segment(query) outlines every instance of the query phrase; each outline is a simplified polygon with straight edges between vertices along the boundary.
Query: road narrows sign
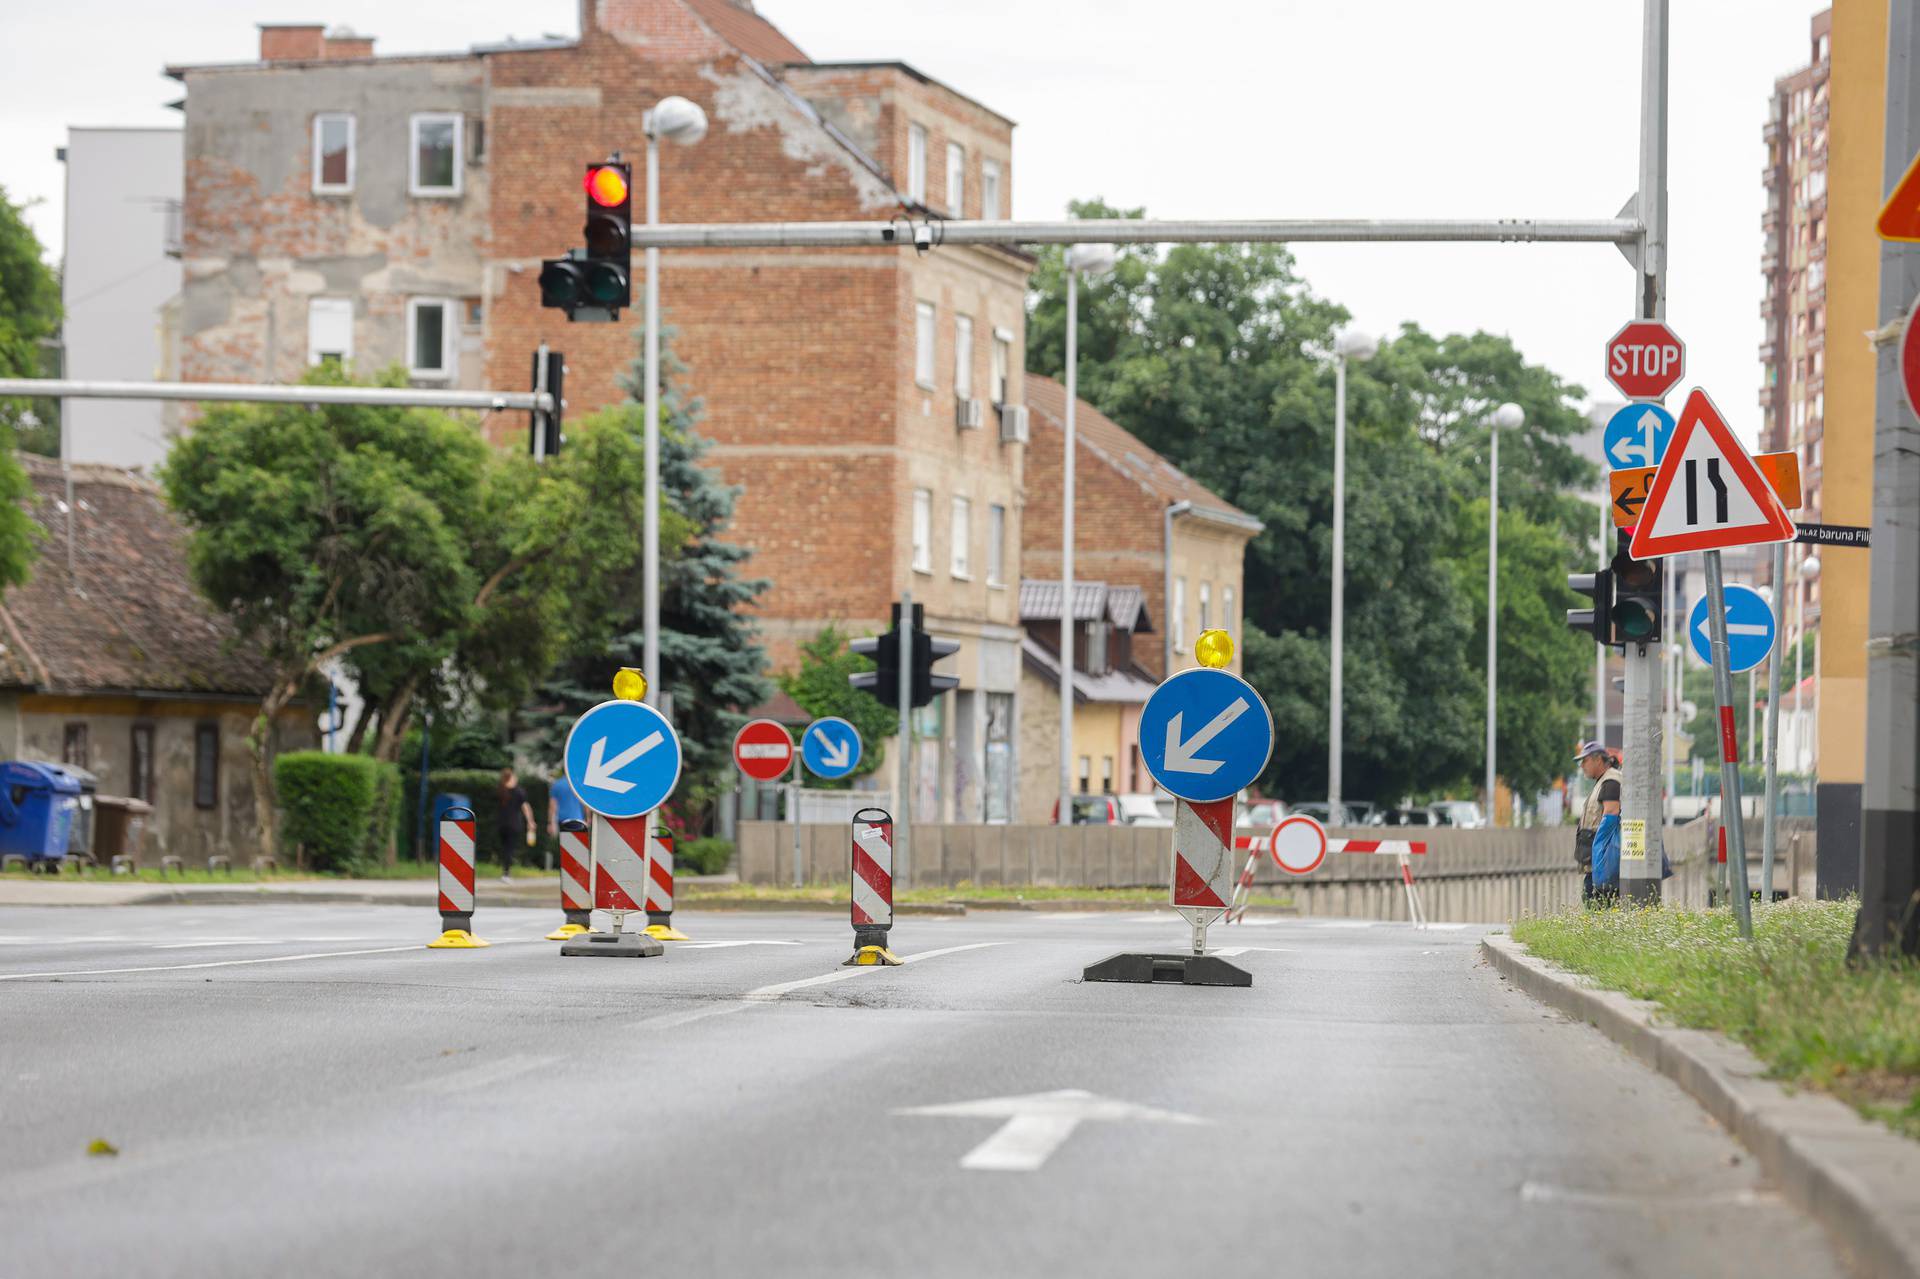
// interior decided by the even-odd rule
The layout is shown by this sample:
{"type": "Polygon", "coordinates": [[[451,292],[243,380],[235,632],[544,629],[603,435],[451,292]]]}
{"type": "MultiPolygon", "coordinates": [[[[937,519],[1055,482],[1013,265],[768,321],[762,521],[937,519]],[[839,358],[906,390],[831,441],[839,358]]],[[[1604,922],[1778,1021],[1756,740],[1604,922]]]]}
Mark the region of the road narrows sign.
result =
{"type": "MultiPolygon", "coordinates": [[[[1630,529],[1636,525],[1658,468],[1641,467],[1628,469],[1614,469],[1608,476],[1613,521],[1619,528],[1630,529]]],[[[1797,510],[1803,503],[1798,454],[1795,450],[1753,455],[1754,461],[1785,510],[1797,510]]]]}
{"type": "Polygon", "coordinates": [[[772,781],[783,775],[791,765],[794,753],[793,742],[786,728],[770,718],[748,721],[737,733],[733,745],[733,758],[740,771],[757,781],[772,781]]]}
{"type": "Polygon", "coordinates": [[[1634,532],[1629,554],[1636,559],[1794,540],[1795,530],[1780,501],[1705,392],[1696,388],[1688,397],[1666,455],[1656,473],[1634,532]]]}
{"type": "Polygon", "coordinates": [[[1665,396],[1684,376],[1685,346],[1673,331],[1662,321],[1640,320],[1627,323],[1607,344],[1605,366],[1608,379],[1630,400],[1656,400],[1665,396]]]}

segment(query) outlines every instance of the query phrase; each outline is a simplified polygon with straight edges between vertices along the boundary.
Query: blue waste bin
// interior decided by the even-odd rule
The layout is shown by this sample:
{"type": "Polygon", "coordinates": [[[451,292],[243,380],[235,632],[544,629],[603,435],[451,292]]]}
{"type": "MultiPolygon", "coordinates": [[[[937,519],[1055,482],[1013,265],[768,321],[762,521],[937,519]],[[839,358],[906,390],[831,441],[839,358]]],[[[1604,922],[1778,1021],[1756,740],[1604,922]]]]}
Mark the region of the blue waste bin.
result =
{"type": "Polygon", "coordinates": [[[428,860],[438,860],[438,833],[439,825],[448,809],[463,808],[471,812],[471,798],[462,794],[436,794],[434,798],[432,808],[432,826],[428,833],[428,860]]]}
{"type": "Polygon", "coordinates": [[[0,761],[0,853],[24,855],[29,861],[54,861],[64,857],[81,789],[79,781],[58,765],[21,761],[0,761]]]}

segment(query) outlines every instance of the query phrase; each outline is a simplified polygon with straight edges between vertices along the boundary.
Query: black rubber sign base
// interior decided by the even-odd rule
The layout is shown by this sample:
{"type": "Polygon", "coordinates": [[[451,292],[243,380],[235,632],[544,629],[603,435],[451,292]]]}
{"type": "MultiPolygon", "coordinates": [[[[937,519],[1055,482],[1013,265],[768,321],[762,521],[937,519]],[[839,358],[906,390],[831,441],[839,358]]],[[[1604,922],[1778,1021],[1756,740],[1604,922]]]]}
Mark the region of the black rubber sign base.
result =
{"type": "Polygon", "coordinates": [[[1202,986],[1251,987],[1252,974],[1216,955],[1129,953],[1121,953],[1084,968],[1083,980],[1091,982],[1172,983],[1202,986]]]}
{"type": "Polygon", "coordinates": [[[564,956],[614,957],[656,957],[665,953],[661,942],[641,932],[593,933],[580,934],[564,943],[559,951],[564,956]]]}

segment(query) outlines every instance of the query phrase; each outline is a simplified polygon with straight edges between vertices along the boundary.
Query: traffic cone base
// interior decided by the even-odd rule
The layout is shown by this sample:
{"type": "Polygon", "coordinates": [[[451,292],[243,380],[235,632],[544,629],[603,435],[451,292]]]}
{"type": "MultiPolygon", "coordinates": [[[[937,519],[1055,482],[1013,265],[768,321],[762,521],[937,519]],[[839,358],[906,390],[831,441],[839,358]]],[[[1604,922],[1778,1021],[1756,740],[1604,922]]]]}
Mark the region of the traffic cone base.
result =
{"type": "Polygon", "coordinates": [[[649,936],[658,940],[667,941],[678,941],[691,940],[688,936],[668,924],[651,924],[645,928],[644,932],[649,936]]]}
{"type": "Polygon", "coordinates": [[[842,966],[899,966],[904,962],[889,949],[883,946],[867,945],[859,948],[842,966]]]}
{"type": "Polygon", "coordinates": [[[579,934],[589,930],[582,925],[569,922],[547,935],[545,939],[549,940],[566,941],[579,934]]]}
{"type": "Polygon", "coordinates": [[[447,929],[435,940],[427,944],[426,948],[437,949],[471,949],[488,947],[492,943],[476,937],[462,929],[447,929]]]}

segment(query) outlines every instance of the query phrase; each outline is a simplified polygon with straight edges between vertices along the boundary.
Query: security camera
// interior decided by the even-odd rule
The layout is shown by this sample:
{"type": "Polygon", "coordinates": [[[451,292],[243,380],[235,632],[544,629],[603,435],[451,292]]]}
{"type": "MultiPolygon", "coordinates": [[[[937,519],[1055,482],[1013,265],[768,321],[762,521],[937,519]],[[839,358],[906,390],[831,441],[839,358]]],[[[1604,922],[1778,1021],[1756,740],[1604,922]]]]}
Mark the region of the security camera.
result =
{"type": "Polygon", "coordinates": [[[927,252],[933,245],[933,230],[930,224],[922,223],[914,227],[913,234],[915,249],[922,253],[927,252]]]}

